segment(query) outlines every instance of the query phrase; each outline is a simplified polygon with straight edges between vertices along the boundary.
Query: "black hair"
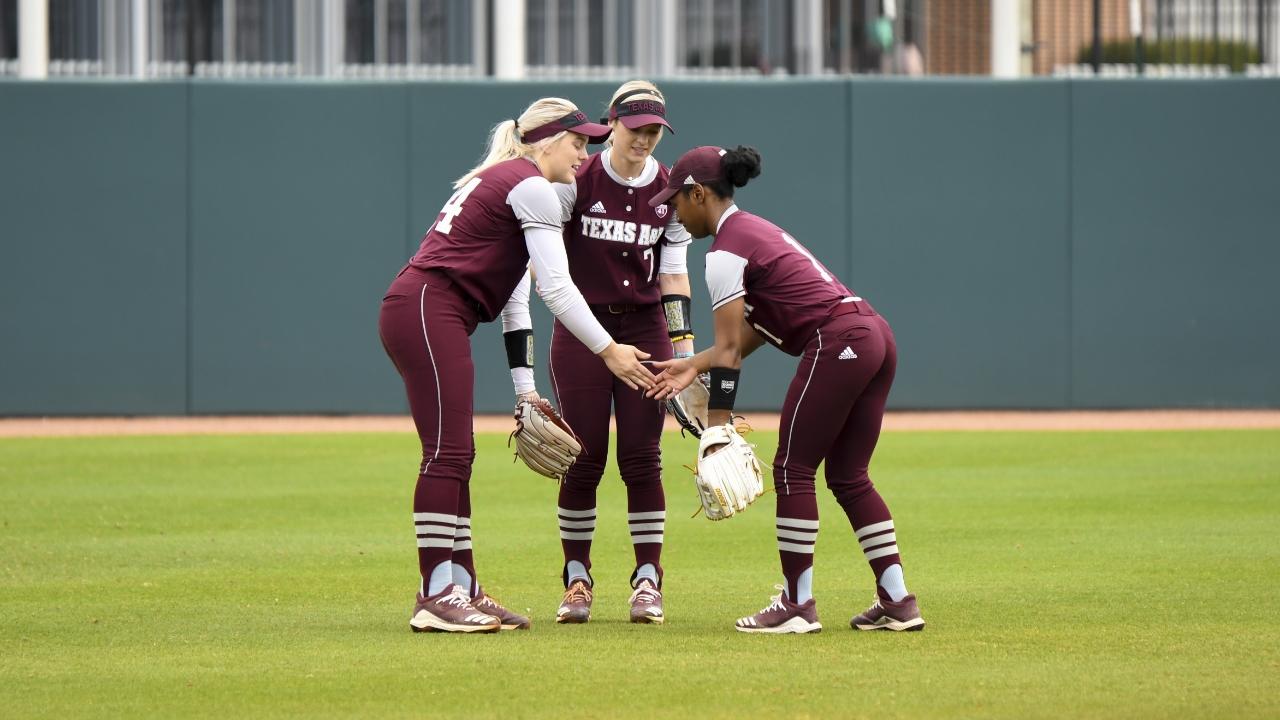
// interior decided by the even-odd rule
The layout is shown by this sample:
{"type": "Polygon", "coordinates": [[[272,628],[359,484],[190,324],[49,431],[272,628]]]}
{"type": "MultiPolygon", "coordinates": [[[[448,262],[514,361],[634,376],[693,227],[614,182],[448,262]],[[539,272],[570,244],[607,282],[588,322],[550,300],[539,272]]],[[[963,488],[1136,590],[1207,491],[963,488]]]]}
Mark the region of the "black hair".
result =
{"type": "MultiPolygon", "coordinates": [[[[704,187],[709,189],[722,199],[733,199],[735,188],[743,187],[753,178],[758,177],[761,173],[761,154],[753,147],[741,146],[725,152],[721,159],[725,179],[703,183],[704,187]]],[[[687,196],[691,187],[684,187],[681,192],[687,196]]]]}

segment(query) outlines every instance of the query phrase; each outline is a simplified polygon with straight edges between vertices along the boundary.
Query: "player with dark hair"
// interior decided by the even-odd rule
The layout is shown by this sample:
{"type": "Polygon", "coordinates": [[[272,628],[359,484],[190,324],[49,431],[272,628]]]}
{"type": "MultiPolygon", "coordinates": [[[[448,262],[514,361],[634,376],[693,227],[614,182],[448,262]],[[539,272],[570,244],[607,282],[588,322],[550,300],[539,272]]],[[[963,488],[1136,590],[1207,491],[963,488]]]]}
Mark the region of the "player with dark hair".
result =
{"type": "Polygon", "coordinates": [[[737,620],[736,628],[742,632],[800,633],[820,631],[812,589],[813,554],[819,527],[815,487],[816,468],[825,460],[827,484],[846,513],[877,582],[873,607],[850,620],[855,629],[921,630],[924,626],[914,595],[907,593],[891,513],[868,477],[868,466],[879,436],[886,400],[895,374],[897,349],[889,324],[863,299],[856,296],[791,236],[768,221],[739,210],[733,200],[734,190],[760,174],[762,160],[755,148],[741,147],[730,151],[715,147],[698,147],[681,156],[673,168],[667,189],[649,202],[673,204],[680,221],[693,237],[715,237],[706,257],[706,276],[713,307],[715,346],[692,357],[654,363],[664,369],[649,394],[662,398],[682,390],[700,373],[710,372],[710,426],[730,424],[742,359],[767,342],[801,360],[784,402],[774,472],[777,507],[776,533],[785,583],[770,605],[753,616],[737,620]]]}
{"type": "MultiPolygon", "coordinates": [[[[651,156],[668,124],[664,97],[654,84],[639,79],[624,84],[613,94],[606,119],[613,132],[607,147],[584,162],[572,183],[555,186],[561,201],[570,274],[598,320],[618,342],[629,343],[662,361],[673,357],[673,352],[692,357],[693,337],[689,321],[691,299],[684,254],[691,239],[664,203],[652,207],[648,201],[667,186],[667,169],[651,156]]],[[[628,522],[635,555],[630,620],[639,623],[663,623],[661,554],[666,520],[660,445],[665,413],[663,404],[647,398],[616,379],[588,347],[557,320],[550,349],[552,389],[564,418],[581,440],[584,452],[566,473],[558,497],[559,527],[565,561],[562,576],[566,590],[555,620],[561,623],[585,623],[590,617],[593,588],[590,552],[596,524],[596,494],[608,458],[611,409],[617,422],[617,462],[628,495],[628,522]]]]}
{"type": "MultiPolygon", "coordinates": [[[[520,325],[518,297],[528,294],[528,265],[536,270],[543,298],[562,324],[615,375],[635,389],[652,386],[652,375],[639,361],[649,356],[631,346],[615,342],[592,313],[570,278],[561,231],[560,205],[552,184],[571,182],[578,167],[587,159],[586,144],[604,140],[610,128],[593,123],[569,101],[553,98],[536,101],[516,120],[503,121],[492,130],[486,160],[455,183],[456,190],[424,237],[420,249],[392,283],[383,301],[378,324],[383,344],[402,377],[423,451],[413,505],[422,585],[410,624],[415,631],[485,632],[529,627],[529,620],[505,609],[482,590],[473,565],[469,481],[475,453],[472,429],[474,372],[469,337],[479,324],[503,315],[505,324],[520,325]]],[[[531,381],[532,370],[522,367],[512,372],[531,381]]],[[[523,322],[529,328],[526,298],[523,322]]]]}

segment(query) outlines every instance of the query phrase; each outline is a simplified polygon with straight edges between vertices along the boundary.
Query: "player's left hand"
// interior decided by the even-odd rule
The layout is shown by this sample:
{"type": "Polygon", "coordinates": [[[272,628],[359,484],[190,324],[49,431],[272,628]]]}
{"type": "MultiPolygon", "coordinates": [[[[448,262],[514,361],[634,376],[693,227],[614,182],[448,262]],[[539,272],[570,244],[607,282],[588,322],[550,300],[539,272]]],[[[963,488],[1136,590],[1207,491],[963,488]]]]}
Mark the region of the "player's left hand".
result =
{"type": "Polygon", "coordinates": [[[538,404],[541,399],[539,393],[535,390],[517,396],[517,404],[523,401],[526,401],[534,405],[538,404]]]}
{"type": "Polygon", "coordinates": [[[655,368],[661,368],[662,372],[654,378],[654,387],[645,394],[661,401],[678,393],[690,385],[697,376],[697,372],[692,363],[686,357],[652,363],[655,368]]]}

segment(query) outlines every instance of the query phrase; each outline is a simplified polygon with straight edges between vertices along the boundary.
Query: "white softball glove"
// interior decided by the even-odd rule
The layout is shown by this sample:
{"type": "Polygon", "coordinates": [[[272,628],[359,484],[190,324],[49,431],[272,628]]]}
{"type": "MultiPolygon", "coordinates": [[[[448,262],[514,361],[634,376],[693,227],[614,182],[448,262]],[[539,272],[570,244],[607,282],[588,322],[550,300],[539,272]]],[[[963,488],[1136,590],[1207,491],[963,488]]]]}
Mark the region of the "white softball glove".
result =
{"type": "Polygon", "coordinates": [[[763,473],[752,449],[754,445],[748,444],[738,433],[732,424],[713,426],[702,433],[695,477],[696,486],[707,518],[714,521],[730,517],[743,510],[763,494],[763,473]]]}
{"type": "Polygon", "coordinates": [[[696,438],[701,438],[708,425],[708,406],[710,395],[701,378],[697,377],[689,386],[666,401],[667,409],[682,427],[682,434],[686,429],[696,438]]]}
{"type": "Polygon", "coordinates": [[[518,402],[515,409],[516,429],[509,438],[508,446],[513,438],[516,442],[516,455],[531,469],[540,474],[555,479],[561,479],[582,451],[581,443],[548,400],[539,398],[535,403],[523,398],[518,402]]]}

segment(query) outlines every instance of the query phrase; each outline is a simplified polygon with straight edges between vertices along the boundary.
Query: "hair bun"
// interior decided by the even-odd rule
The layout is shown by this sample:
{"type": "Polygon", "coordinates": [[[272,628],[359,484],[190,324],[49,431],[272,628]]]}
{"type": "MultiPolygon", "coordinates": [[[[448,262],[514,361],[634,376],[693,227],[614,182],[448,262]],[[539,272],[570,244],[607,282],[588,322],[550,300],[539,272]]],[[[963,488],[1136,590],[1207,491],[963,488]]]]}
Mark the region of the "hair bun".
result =
{"type": "Polygon", "coordinates": [[[722,166],[727,180],[735,187],[744,187],[750,179],[757,177],[761,174],[761,155],[754,147],[740,146],[734,149],[726,151],[722,158],[722,166]]]}

